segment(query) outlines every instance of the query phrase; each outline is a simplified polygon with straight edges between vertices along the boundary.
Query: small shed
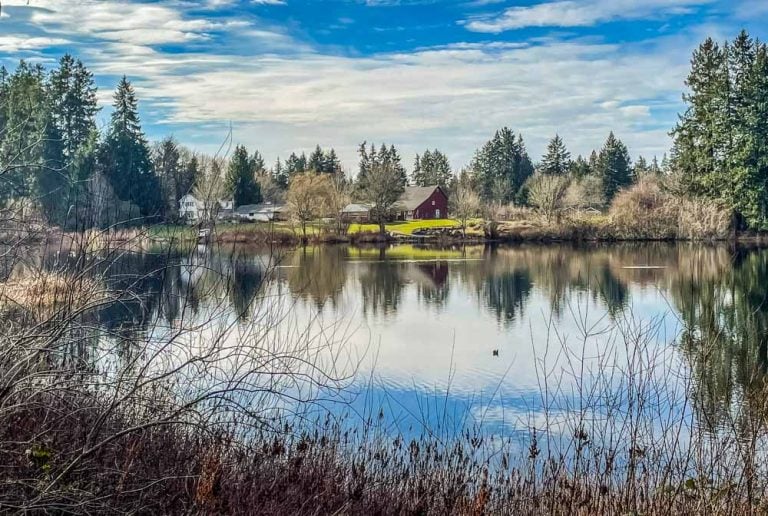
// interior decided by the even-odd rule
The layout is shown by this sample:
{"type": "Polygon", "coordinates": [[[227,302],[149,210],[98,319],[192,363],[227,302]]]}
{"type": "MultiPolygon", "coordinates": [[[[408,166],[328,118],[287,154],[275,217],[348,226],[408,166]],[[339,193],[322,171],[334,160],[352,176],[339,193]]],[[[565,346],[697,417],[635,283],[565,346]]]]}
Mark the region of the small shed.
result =
{"type": "Polygon", "coordinates": [[[348,222],[368,222],[370,219],[370,208],[368,205],[357,203],[351,203],[343,208],[341,214],[343,219],[348,222]]]}

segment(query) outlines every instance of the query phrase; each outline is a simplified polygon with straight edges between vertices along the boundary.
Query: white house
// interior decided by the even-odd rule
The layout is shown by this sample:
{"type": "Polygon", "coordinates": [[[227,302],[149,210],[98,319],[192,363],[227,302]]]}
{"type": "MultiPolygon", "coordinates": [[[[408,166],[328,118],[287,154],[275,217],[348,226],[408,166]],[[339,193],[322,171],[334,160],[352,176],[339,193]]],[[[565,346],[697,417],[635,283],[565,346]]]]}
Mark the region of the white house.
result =
{"type": "Polygon", "coordinates": [[[185,194],[179,201],[179,216],[191,223],[197,223],[209,216],[215,216],[220,219],[226,218],[228,216],[232,217],[233,209],[233,200],[220,200],[216,202],[215,206],[207,208],[205,201],[197,199],[193,194],[185,194]]]}
{"type": "Polygon", "coordinates": [[[268,202],[263,204],[258,204],[242,205],[237,207],[234,212],[237,219],[248,222],[269,222],[277,220],[284,220],[285,212],[285,205],[279,204],[273,204],[268,202]]]}
{"type": "Polygon", "coordinates": [[[179,216],[191,222],[196,222],[203,218],[205,210],[204,207],[204,203],[195,198],[192,194],[185,194],[179,201],[179,216]]]}

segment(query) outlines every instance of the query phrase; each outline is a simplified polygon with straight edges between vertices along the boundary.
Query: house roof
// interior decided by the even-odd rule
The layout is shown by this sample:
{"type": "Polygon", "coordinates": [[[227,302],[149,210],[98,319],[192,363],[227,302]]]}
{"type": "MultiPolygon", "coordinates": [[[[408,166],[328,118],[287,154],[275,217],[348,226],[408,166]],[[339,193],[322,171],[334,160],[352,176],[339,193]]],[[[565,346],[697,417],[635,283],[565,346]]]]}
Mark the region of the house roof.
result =
{"type": "Polygon", "coordinates": [[[237,207],[234,211],[239,214],[246,214],[259,211],[263,205],[257,204],[248,204],[246,205],[241,205],[237,207]]]}
{"type": "Polygon", "coordinates": [[[370,207],[368,205],[357,203],[351,203],[346,206],[342,209],[342,213],[366,213],[370,211],[370,207]]]}
{"type": "Polygon", "coordinates": [[[260,213],[264,214],[271,213],[275,213],[284,211],[285,207],[284,205],[264,203],[265,204],[251,204],[238,206],[234,211],[239,214],[260,213]]]}
{"type": "Polygon", "coordinates": [[[439,186],[426,186],[425,187],[411,186],[406,187],[403,193],[400,197],[398,201],[399,206],[410,211],[416,209],[430,197],[435,190],[439,188],[439,186]]]}

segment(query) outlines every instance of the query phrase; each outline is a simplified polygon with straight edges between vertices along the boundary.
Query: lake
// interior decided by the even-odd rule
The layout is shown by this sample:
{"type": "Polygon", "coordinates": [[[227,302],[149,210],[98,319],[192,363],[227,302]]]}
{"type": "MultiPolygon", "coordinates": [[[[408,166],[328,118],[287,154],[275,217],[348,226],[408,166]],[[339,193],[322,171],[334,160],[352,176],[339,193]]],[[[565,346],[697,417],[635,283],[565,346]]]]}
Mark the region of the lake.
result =
{"type": "MultiPolygon", "coordinates": [[[[328,246],[293,249],[199,248],[189,253],[113,253],[109,258],[44,252],[41,266],[53,270],[78,268],[103,279],[110,290],[131,293],[95,311],[89,320],[92,342],[138,337],[162,342],[184,329],[183,351],[193,356],[198,342],[222,337],[234,342],[267,342],[286,357],[300,346],[304,357],[299,364],[282,357],[263,364],[272,379],[286,371],[311,370],[303,379],[271,383],[290,393],[279,406],[288,409],[285,399],[311,401],[311,414],[327,411],[353,419],[380,418],[385,429],[406,434],[427,431],[444,435],[479,426],[496,435],[528,434],[531,429],[572,432],[574,427],[611,425],[631,412],[650,418],[652,435],[682,421],[715,432],[749,404],[749,394],[761,381],[767,365],[765,332],[768,313],[768,251],[692,244],[626,244],[481,246],[438,249],[401,245],[382,248],[328,246]]],[[[266,403],[261,392],[246,404],[266,403]]],[[[238,361],[228,357],[223,368],[235,368],[238,361]]]]}

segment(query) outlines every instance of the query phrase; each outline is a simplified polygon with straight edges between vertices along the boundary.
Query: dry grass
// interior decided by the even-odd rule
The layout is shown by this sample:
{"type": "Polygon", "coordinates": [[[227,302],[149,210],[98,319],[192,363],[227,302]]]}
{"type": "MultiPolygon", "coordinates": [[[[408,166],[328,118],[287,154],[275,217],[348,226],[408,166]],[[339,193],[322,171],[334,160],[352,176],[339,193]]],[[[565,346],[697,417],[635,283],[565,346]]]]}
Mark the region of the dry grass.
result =
{"type": "Polygon", "coordinates": [[[658,179],[646,176],[633,186],[618,193],[611,204],[610,213],[611,218],[610,231],[616,239],[655,239],[708,240],[727,238],[731,229],[731,212],[722,206],[701,200],[678,197],[663,189],[658,179]]]}
{"type": "Polygon", "coordinates": [[[0,284],[0,311],[15,311],[20,310],[42,316],[46,316],[63,307],[70,311],[77,311],[90,306],[95,306],[110,299],[110,293],[102,284],[90,278],[73,276],[62,273],[34,270],[18,274],[16,278],[0,284]]]}

